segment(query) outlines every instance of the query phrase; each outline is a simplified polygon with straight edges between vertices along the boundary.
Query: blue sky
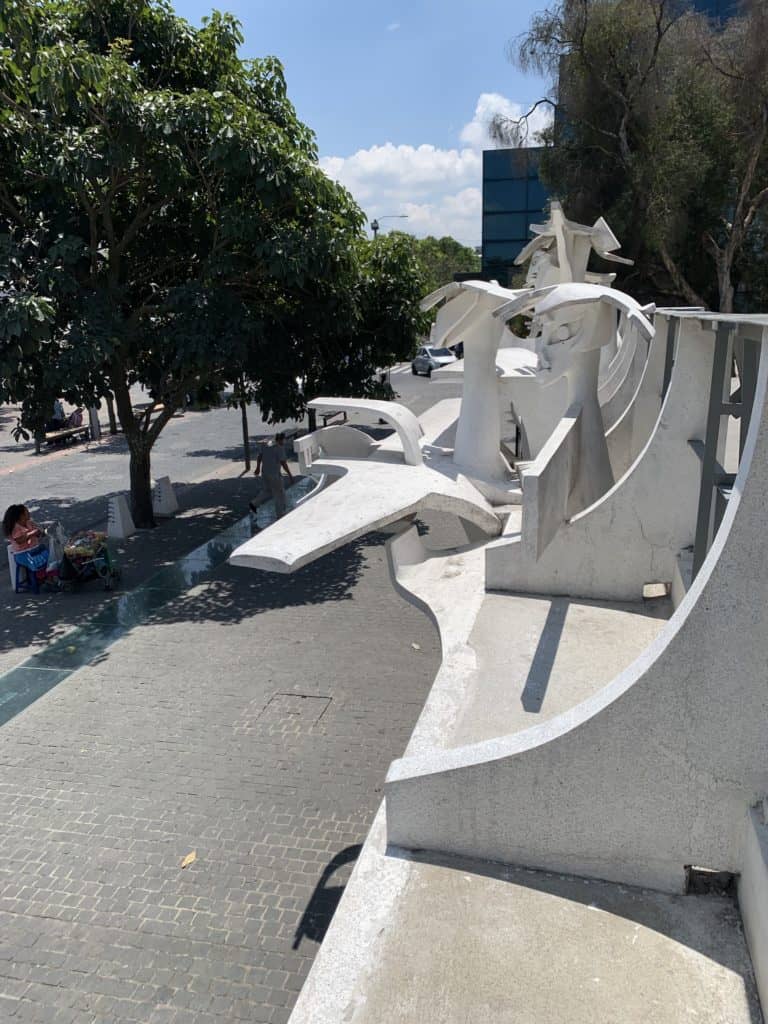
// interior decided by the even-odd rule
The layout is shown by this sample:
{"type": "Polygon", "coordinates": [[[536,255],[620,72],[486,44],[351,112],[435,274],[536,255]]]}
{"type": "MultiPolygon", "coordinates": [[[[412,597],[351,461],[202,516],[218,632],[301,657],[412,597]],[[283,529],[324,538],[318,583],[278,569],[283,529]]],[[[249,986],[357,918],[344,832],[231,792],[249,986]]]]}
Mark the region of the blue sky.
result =
{"type": "MultiPolygon", "coordinates": [[[[323,169],[349,187],[370,218],[407,212],[409,221],[382,221],[382,227],[404,228],[416,234],[452,234],[467,244],[480,243],[481,149],[491,147],[486,136],[487,120],[497,108],[513,113],[541,96],[545,84],[534,77],[523,75],[507,61],[506,43],[525,29],[532,13],[544,7],[546,0],[422,0],[371,3],[366,0],[219,0],[219,5],[242,21],[245,38],[243,56],[277,55],[285,66],[289,94],[301,118],[316,132],[323,169]]],[[[212,7],[202,0],[176,0],[176,11],[195,25],[212,7]]]]}

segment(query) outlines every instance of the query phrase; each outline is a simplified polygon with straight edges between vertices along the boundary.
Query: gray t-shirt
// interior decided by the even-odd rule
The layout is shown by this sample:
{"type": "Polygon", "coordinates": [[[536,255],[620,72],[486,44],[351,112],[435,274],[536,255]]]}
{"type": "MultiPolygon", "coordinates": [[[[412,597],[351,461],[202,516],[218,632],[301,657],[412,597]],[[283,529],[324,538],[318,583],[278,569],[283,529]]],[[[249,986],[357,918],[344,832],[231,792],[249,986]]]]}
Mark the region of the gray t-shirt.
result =
{"type": "Polygon", "coordinates": [[[263,476],[273,478],[280,476],[281,467],[281,463],[286,461],[287,456],[283,446],[275,443],[270,443],[262,447],[261,452],[261,457],[262,461],[261,470],[263,476]]]}

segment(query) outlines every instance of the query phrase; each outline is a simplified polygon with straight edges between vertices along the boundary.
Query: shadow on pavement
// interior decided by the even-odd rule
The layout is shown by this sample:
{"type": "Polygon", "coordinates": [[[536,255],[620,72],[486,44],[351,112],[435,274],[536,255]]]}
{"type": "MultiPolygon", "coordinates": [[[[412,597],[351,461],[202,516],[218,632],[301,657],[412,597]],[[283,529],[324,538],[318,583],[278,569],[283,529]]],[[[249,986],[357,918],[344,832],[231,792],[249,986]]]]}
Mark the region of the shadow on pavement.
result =
{"type": "Polygon", "coordinates": [[[356,862],[362,849],[362,845],[358,844],[345,848],[329,862],[324,869],[296,929],[292,949],[297,951],[303,938],[307,938],[317,943],[322,942],[336,910],[348,879],[349,871],[342,872],[343,868],[356,862]],[[343,882],[340,876],[343,873],[343,882]]]}
{"type": "Polygon", "coordinates": [[[266,572],[223,564],[212,572],[203,574],[193,582],[210,584],[183,594],[145,620],[151,623],[169,624],[193,621],[204,621],[236,624],[269,610],[353,599],[353,591],[366,566],[366,549],[384,542],[389,535],[374,532],[345,546],[290,574],[266,572]]]}
{"type": "MultiPolygon", "coordinates": [[[[7,581],[0,585],[0,673],[34,653],[35,646],[48,645],[75,626],[86,626],[93,617],[108,625],[115,618],[129,627],[151,621],[168,623],[192,621],[240,622],[268,609],[349,599],[366,565],[365,549],[385,542],[387,533],[372,533],[289,575],[254,571],[225,564],[230,549],[223,545],[218,553],[216,535],[241,520],[259,486],[252,477],[211,480],[177,487],[182,509],[175,519],[161,522],[156,530],[140,531],[128,539],[109,542],[122,573],[121,584],[114,592],[105,592],[99,580],[86,583],[72,593],[14,594],[7,581]],[[206,561],[180,566],[179,559],[209,541],[206,561]],[[113,605],[125,605],[125,595],[139,587],[139,591],[131,595],[128,611],[112,612],[113,605]]],[[[66,532],[90,526],[105,526],[100,519],[106,509],[106,495],[80,502],[70,498],[42,502],[32,509],[36,518],[61,520],[66,532]]]]}
{"type": "MultiPolygon", "coordinates": [[[[157,529],[139,531],[128,539],[109,541],[122,573],[122,582],[114,594],[105,592],[99,580],[84,584],[72,593],[14,594],[5,565],[0,565],[0,671],[25,657],[29,646],[47,643],[74,626],[80,625],[120,594],[133,589],[187,553],[239,520],[247,511],[248,502],[257,492],[258,486],[252,478],[230,478],[175,485],[181,509],[174,519],[161,521],[157,529]],[[16,658],[8,659],[9,652],[16,652],[16,658]]],[[[86,528],[105,529],[109,492],[83,501],[70,496],[28,502],[33,516],[37,521],[59,520],[67,534],[86,528]]]]}

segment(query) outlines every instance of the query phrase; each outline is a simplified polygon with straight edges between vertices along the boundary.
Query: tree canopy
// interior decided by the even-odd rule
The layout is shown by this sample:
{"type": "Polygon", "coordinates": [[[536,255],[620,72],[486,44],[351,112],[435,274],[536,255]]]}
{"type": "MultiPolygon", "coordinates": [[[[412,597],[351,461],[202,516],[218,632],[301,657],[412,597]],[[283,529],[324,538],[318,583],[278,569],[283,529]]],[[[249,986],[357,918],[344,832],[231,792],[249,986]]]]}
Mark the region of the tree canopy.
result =
{"type": "MultiPolygon", "coordinates": [[[[628,276],[637,291],[732,311],[738,286],[760,289],[754,255],[766,233],[763,213],[768,191],[768,12],[762,2],[745,3],[742,15],[720,25],[693,11],[683,0],[567,0],[534,17],[528,31],[513,46],[513,57],[524,68],[550,74],[553,89],[543,101],[555,107],[555,119],[541,163],[543,178],[574,218],[585,220],[604,213],[638,266],[628,276]]],[[[518,135],[523,123],[496,123],[506,137],[518,135]]]]}
{"type": "Polygon", "coordinates": [[[428,236],[422,239],[415,240],[415,254],[424,276],[425,292],[428,293],[453,280],[455,273],[479,273],[481,266],[480,256],[471,248],[460,243],[452,237],[444,236],[438,239],[433,236],[428,236]]]}
{"type": "Polygon", "coordinates": [[[247,373],[253,396],[274,416],[301,413],[309,387],[337,383],[342,392],[364,387],[389,348],[397,355],[416,326],[411,256],[396,244],[373,246],[362,237],[363,215],[348,193],[319,169],[314,135],[298,118],[288,98],[282,66],[276,58],[240,60],[241,31],[233,17],[215,12],[197,29],[176,16],[166,0],[5,0],[0,16],[0,399],[22,401],[27,422],[39,428],[56,393],[81,402],[112,391],[129,448],[133,507],[139,525],[151,524],[149,450],[189,390],[247,373]],[[157,403],[140,417],[132,410],[129,389],[137,381],[151,388],[157,403]],[[396,317],[381,330],[383,313],[396,317]]]}

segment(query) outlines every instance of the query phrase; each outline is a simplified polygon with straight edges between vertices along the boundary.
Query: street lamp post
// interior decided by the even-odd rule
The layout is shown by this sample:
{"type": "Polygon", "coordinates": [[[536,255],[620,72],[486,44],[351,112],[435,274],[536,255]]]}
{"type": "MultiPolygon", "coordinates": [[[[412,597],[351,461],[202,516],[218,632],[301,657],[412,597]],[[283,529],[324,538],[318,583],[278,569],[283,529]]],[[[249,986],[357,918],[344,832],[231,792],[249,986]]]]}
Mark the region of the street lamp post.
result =
{"type": "Polygon", "coordinates": [[[377,235],[380,228],[379,219],[408,219],[408,215],[385,215],[378,219],[374,219],[370,224],[374,240],[377,238],[377,235]]]}

